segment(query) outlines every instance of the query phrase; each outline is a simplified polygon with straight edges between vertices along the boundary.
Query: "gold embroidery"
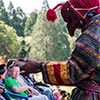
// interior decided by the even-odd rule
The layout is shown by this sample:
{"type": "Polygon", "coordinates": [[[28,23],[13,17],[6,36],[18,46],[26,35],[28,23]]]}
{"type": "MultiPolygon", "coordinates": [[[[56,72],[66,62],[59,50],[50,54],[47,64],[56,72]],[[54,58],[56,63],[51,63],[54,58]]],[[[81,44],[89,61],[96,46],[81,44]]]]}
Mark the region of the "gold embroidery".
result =
{"type": "Polygon", "coordinates": [[[89,30],[84,31],[92,37],[96,39],[96,40],[100,40],[100,38],[97,38],[99,37],[93,34],[92,35],[90,31],[89,33],[89,30]]]}
{"type": "Polygon", "coordinates": [[[100,57],[100,55],[99,55],[91,49],[86,46],[82,43],[78,42],[76,42],[76,45],[78,45],[82,47],[83,49],[84,47],[84,51],[85,50],[93,55],[99,59],[100,57]]]}
{"type": "Polygon", "coordinates": [[[47,64],[47,70],[50,82],[53,84],[57,84],[57,82],[56,78],[54,74],[54,65],[53,67],[54,63],[55,62],[51,62],[47,64]]]}
{"type": "Polygon", "coordinates": [[[100,20],[96,19],[98,20],[94,21],[100,24],[100,20]]]}
{"type": "Polygon", "coordinates": [[[62,79],[64,83],[65,84],[69,84],[70,83],[69,79],[70,77],[69,70],[69,66],[68,62],[62,62],[60,66],[60,74],[62,79]]]}
{"type": "Polygon", "coordinates": [[[84,60],[79,57],[75,55],[72,55],[76,60],[83,64],[87,65],[87,64],[84,60]]]}
{"type": "Polygon", "coordinates": [[[72,60],[70,60],[71,63],[77,71],[80,76],[84,75],[83,74],[80,70],[80,69],[76,63],[72,60]]]}

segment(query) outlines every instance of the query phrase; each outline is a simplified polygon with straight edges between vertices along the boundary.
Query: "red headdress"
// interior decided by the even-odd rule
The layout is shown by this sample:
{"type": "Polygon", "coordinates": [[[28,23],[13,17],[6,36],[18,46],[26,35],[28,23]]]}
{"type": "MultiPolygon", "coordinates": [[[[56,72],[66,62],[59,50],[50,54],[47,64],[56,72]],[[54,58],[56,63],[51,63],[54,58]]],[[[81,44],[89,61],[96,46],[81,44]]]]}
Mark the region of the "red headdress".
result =
{"type": "Polygon", "coordinates": [[[61,14],[64,20],[64,21],[68,23],[68,26],[67,27],[70,35],[73,36],[74,34],[75,29],[77,28],[79,23],[83,20],[87,21],[86,22],[90,19],[87,17],[87,14],[91,11],[95,11],[96,14],[99,14],[100,12],[100,1],[98,0],[69,0],[64,3],[61,3],[57,5],[57,6],[50,10],[48,10],[46,15],[48,20],[49,21],[53,22],[55,21],[57,17],[55,12],[53,11],[59,6],[61,6],[61,14]],[[76,20],[77,18],[78,19],[77,21],[79,22],[76,22],[76,20]]]}

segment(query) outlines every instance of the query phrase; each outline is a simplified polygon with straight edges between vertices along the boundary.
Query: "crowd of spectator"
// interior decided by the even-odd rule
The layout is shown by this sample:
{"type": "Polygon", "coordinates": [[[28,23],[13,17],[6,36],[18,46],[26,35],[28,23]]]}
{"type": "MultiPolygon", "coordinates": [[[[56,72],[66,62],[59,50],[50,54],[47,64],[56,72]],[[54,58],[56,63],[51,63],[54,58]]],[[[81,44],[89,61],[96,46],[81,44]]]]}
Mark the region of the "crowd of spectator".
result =
{"type": "MultiPolygon", "coordinates": [[[[68,100],[68,92],[67,94],[65,90],[61,90],[58,85],[57,88],[58,89],[53,89],[51,88],[47,85],[41,84],[37,84],[37,83],[34,79],[34,77],[30,77],[30,76],[26,74],[24,76],[23,72],[25,71],[20,71],[20,67],[16,65],[17,66],[13,66],[13,62],[9,62],[11,63],[0,63],[0,100],[17,100],[19,99],[15,99],[17,98],[13,96],[13,97],[8,94],[5,95],[4,90],[5,88],[9,91],[19,94],[23,96],[27,96],[26,95],[28,96],[28,100],[34,100],[32,99],[37,100],[68,100]]],[[[70,98],[70,95],[69,96],[70,98]]]]}

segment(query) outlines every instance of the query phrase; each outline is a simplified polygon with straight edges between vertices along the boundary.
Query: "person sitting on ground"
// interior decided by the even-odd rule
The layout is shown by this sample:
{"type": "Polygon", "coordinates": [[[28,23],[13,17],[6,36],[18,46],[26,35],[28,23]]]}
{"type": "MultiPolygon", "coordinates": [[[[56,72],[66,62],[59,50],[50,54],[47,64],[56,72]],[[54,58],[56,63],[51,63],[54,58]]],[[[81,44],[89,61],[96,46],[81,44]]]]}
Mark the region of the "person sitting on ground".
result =
{"type": "Polygon", "coordinates": [[[10,91],[12,91],[19,94],[23,96],[29,96],[29,100],[48,100],[47,96],[43,95],[42,95],[36,90],[29,86],[26,86],[22,84],[22,83],[17,81],[17,78],[20,74],[20,70],[19,66],[15,65],[12,64],[12,65],[8,67],[8,74],[9,74],[8,78],[5,79],[5,87],[10,91]]]}

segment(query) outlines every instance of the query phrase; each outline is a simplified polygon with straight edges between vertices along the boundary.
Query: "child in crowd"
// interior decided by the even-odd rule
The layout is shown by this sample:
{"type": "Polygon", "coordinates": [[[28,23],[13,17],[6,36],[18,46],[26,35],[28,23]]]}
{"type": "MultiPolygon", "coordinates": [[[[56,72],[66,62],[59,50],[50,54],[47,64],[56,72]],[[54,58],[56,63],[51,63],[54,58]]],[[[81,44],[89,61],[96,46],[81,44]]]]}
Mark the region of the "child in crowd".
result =
{"type": "Polygon", "coordinates": [[[10,66],[8,69],[8,72],[10,76],[6,79],[5,80],[5,84],[6,88],[10,91],[12,91],[19,94],[23,96],[29,96],[29,100],[48,100],[47,96],[43,95],[42,95],[35,89],[34,89],[31,87],[27,85],[28,86],[23,85],[22,83],[17,81],[17,78],[20,74],[20,67],[16,65],[12,66],[14,65],[10,66]]]}

